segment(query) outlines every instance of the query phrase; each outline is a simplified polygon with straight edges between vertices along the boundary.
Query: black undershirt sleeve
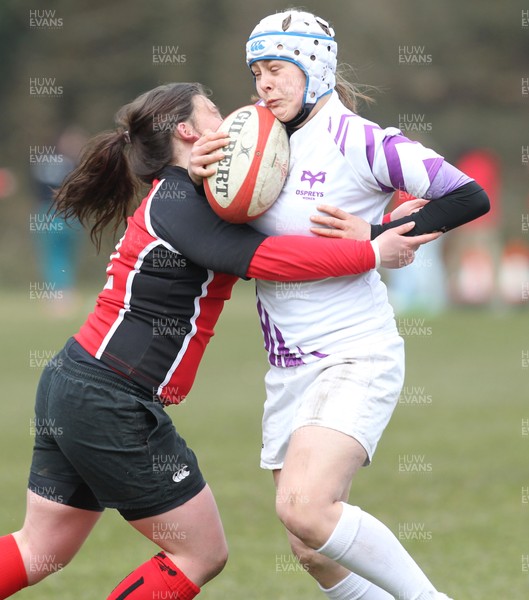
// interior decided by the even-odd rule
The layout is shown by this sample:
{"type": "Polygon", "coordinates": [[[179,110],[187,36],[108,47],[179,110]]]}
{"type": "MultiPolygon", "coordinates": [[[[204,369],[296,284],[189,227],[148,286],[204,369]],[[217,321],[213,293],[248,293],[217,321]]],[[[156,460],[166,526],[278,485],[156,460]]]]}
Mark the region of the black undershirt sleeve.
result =
{"type": "Polygon", "coordinates": [[[488,197],[484,190],[476,182],[472,181],[442,197],[431,201],[417,212],[413,214],[391,222],[380,225],[371,225],[371,239],[375,239],[379,235],[385,231],[411,221],[415,221],[415,227],[405,235],[413,236],[440,231],[445,232],[469,222],[487,213],[491,209],[488,197]]]}

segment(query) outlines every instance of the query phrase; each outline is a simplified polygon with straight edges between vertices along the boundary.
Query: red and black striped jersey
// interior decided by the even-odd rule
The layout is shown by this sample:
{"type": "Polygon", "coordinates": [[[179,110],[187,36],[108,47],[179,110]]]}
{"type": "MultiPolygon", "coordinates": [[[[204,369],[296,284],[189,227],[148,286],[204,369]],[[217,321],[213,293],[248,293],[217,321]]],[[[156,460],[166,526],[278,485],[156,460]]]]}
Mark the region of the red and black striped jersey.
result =
{"type": "Polygon", "coordinates": [[[74,337],[93,357],[132,380],[165,403],[179,403],[185,398],[191,388],[200,362],[224,303],[230,297],[233,286],[239,277],[246,277],[252,257],[266,236],[245,225],[232,225],[217,217],[204,197],[198,194],[183,168],[171,166],[166,168],[128,222],[126,230],[110,259],[107,269],[107,281],[97,300],[95,308],[79,331],[74,337]]]}

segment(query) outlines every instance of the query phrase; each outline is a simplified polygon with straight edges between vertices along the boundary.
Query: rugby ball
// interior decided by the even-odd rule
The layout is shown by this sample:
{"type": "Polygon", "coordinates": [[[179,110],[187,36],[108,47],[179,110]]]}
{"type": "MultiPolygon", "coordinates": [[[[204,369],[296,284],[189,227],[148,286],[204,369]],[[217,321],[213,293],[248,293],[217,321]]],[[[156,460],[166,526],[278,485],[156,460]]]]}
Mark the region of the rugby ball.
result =
{"type": "Polygon", "coordinates": [[[205,193],[209,203],[218,216],[227,221],[234,223],[245,223],[257,218],[272,206],[279,195],[288,173],[289,159],[289,142],[285,127],[267,107],[256,105],[249,105],[240,108],[227,116],[219,127],[219,131],[224,131],[230,136],[230,143],[222,149],[225,155],[223,159],[216,164],[216,173],[204,180],[205,193]]]}

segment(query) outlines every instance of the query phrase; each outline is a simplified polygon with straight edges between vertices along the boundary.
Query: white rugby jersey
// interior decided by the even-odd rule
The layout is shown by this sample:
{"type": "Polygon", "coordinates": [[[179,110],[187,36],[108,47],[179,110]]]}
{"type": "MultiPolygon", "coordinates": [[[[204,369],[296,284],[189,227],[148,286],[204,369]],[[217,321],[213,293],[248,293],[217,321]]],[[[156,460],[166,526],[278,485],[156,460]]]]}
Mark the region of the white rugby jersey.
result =
{"type": "MultiPolygon", "coordinates": [[[[395,189],[404,190],[415,197],[424,197],[444,159],[436,153],[405,137],[395,128],[384,129],[348,110],[334,91],[329,100],[309,122],[293,133],[290,139],[291,157],[288,177],[278,200],[265,214],[251,223],[258,230],[269,235],[312,235],[310,216],[317,213],[316,205],[322,203],[334,205],[371,223],[379,223],[395,189]]],[[[307,363],[376,338],[394,334],[396,327],[393,310],[388,301],[387,291],[376,269],[360,275],[307,282],[281,282],[257,281],[257,303],[265,344],[271,365],[286,367],[307,363]]]]}

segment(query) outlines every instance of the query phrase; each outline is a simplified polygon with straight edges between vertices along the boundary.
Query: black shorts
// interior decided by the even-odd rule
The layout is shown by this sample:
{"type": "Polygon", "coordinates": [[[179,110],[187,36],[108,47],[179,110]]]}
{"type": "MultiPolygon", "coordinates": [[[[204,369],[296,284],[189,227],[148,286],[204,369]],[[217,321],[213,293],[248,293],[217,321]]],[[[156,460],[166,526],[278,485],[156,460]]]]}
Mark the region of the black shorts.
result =
{"type": "Polygon", "coordinates": [[[75,362],[68,354],[69,347],[75,342],[72,338],[45,369],[38,385],[34,420],[31,425],[35,440],[29,483],[30,490],[43,497],[75,507],[100,512],[106,507],[115,508],[129,521],[161,514],[186,502],[200,492],[206,486],[195,455],[178,433],[162,404],[132,382],[110,371],[75,362]]]}

